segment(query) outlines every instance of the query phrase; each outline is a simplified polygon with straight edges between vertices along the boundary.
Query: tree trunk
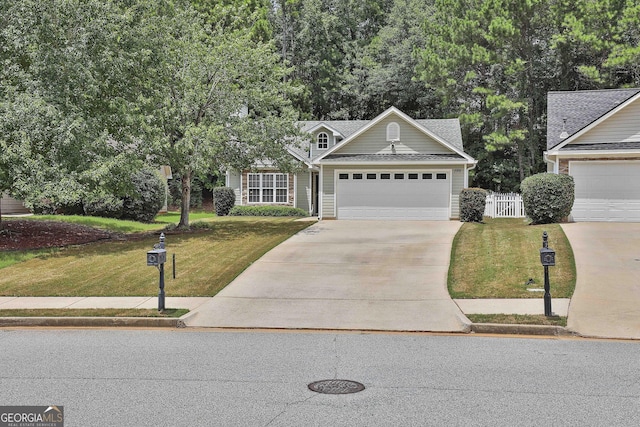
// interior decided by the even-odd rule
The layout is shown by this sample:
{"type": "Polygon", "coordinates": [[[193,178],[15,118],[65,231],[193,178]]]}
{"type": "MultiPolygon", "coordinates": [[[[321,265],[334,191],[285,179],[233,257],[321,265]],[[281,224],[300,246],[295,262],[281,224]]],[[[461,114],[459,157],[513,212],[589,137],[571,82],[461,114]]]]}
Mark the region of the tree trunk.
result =
{"type": "Polygon", "coordinates": [[[181,174],[182,197],[181,204],[181,214],[179,223],[177,228],[189,228],[189,217],[190,199],[191,187],[192,171],[188,169],[181,174]]]}

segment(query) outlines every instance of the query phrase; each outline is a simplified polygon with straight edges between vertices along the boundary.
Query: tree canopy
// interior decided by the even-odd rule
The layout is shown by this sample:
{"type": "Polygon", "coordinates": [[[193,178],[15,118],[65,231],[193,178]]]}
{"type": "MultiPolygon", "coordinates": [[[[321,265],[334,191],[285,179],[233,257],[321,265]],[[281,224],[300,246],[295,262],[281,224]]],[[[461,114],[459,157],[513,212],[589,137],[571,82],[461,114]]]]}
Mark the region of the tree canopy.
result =
{"type": "Polygon", "coordinates": [[[20,3],[2,2],[0,97],[1,186],[32,205],[43,202],[58,207],[78,206],[89,199],[125,191],[130,184],[124,177],[142,163],[169,164],[183,179],[183,213],[180,225],[188,226],[190,180],[194,174],[205,174],[222,169],[249,167],[258,159],[271,161],[284,168],[292,166],[285,146],[297,133],[297,113],[291,106],[291,98],[297,95],[294,85],[285,81],[289,68],[283,66],[270,41],[261,41],[249,24],[232,29],[214,24],[185,1],[142,0],[138,1],[56,0],[44,3],[29,0],[20,3]]]}
{"type": "Polygon", "coordinates": [[[285,169],[292,166],[285,147],[298,132],[294,125],[298,117],[310,119],[370,119],[392,105],[417,118],[461,117],[466,150],[479,161],[471,184],[490,190],[517,191],[521,180],[544,169],[542,158],[546,137],[546,95],[548,91],[640,86],[640,3],[636,0],[113,0],[25,0],[18,2],[0,0],[0,190],[9,190],[32,205],[43,203],[64,207],[132,191],[126,177],[143,164],[169,164],[183,179],[183,216],[189,204],[190,178],[221,169],[250,167],[260,158],[285,169]]]}

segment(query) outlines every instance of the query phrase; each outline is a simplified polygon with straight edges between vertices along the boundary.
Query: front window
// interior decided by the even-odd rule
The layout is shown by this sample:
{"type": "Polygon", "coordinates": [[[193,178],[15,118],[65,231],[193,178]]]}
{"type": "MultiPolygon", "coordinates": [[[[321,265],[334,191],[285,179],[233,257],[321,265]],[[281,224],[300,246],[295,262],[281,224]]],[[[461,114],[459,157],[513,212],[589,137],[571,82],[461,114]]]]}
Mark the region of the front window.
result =
{"type": "Polygon", "coordinates": [[[250,173],[248,176],[248,203],[288,203],[288,188],[288,174],[274,173],[250,173]]]}
{"type": "Polygon", "coordinates": [[[327,149],[328,147],[328,134],[323,132],[318,134],[317,139],[317,145],[318,149],[327,149]]]}

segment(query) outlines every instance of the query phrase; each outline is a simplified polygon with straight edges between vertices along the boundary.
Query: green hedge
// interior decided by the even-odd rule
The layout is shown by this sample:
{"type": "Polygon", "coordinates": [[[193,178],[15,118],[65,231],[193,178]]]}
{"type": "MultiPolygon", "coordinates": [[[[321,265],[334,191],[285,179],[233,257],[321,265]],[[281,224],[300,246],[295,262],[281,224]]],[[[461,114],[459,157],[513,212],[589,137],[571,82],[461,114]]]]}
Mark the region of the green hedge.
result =
{"type": "Polygon", "coordinates": [[[213,196],[215,211],[217,216],[225,216],[229,214],[230,210],[234,207],[235,203],[235,193],[233,189],[228,187],[216,187],[213,191],[213,196]]]}
{"type": "Polygon", "coordinates": [[[265,206],[234,206],[229,212],[229,216],[259,216],[282,217],[303,217],[308,216],[308,213],[302,209],[284,206],[274,206],[269,205],[265,206]]]}
{"type": "Polygon", "coordinates": [[[486,204],[487,191],[479,188],[466,188],[461,191],[459,200],[460,212],[460,221],[465,222],[482,222],[486,204]]]}
{"type": "Polygon", "coordinates": [[[564,174],[540,173],[529,177],[522,181],[521,186],[521,191],[526,215],[532,220],[533,224],[541,224],[556,223],[561,221],[569,215],[573,206],[575,194],[575,189],[573,177],[564,174]]]}

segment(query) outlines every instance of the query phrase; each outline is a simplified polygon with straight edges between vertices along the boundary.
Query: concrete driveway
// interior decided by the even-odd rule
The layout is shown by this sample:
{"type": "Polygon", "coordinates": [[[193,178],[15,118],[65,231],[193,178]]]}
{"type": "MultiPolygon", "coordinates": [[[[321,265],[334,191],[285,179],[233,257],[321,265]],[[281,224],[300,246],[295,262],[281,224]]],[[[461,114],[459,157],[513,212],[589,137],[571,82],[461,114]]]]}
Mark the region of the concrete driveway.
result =
{"type": "Polygon", "coordinates": [[[289,239],[258,260],[208,303],[202,305],[186,321],[187,326],[209,327],[413,331],[463,332],[469,330],[470,322],[450,298],[446,286],[446,280],[452,240],[462,223],[455,221],[340,221],[320,221],[289,239]]]}
{"type": "Polygon", "coordinates": [[[568,328],[584,336],[635,339],[640,339],[640,223],[605,223],[585,222],[579,223],[562,224],[562,227],[572,246],[576,262],[577,274],[576,290],[571,300],[568,315],[568,328]]]}

